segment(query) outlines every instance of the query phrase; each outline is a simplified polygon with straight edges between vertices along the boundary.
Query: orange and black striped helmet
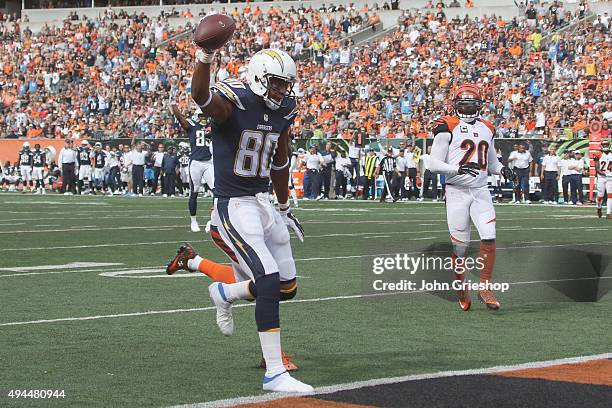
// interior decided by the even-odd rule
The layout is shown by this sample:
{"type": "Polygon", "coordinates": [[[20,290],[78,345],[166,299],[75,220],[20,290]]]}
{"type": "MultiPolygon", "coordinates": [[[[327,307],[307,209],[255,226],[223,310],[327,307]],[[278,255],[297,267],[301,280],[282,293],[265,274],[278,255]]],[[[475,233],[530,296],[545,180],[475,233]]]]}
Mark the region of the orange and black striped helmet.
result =
{"type": "Polygon", "coordinates": [[[480,89],[478,86],[471,84],[465,84],[456,88],[453,95],[453,107],[457,116],[463,120],[469,122],[474,121],[479,115],[484,103],[480,89]]]}

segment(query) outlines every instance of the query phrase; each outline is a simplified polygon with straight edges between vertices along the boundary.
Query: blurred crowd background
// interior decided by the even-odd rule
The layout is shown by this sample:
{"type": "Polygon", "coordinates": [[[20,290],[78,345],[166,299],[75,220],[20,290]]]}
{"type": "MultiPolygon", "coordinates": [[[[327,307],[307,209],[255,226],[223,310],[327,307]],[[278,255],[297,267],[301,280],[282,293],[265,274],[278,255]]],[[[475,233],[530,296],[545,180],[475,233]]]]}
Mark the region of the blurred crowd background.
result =
{"type": "MultiPolygon", "coordinates": [[[[605,13],[580,21],[590,11],[584,2],[573,12],[566,11],[561,2],[516,2],[520,16],[507,21],[494,15],[474,18],[459,17],[475,3],[444,0],[428,4],[428,9],[404,10],[398,19],[396,29],[374,42],[355,47],[346,37],[351,33],[376,24],[380,11],[396,7],[397,3],[380,3],[355,7],[348,2],[315,9],[296,3],[284,11],[265,2],[265,10],[256,3],[241,9],[228,5],[222,9],[238,22],[234,39],[218,57],[216,79],[221,80],[230,76],[244,78],[249,56],[265,47],[282,48],[298,60],[299,80],[295,88],[300,100],[300,114],[295,123],[294,137],[310,139],[350,138],[357,132],[365,132],[369,137],[382,139],[426,137],[432,120],[449,112],[449,96],[455,84],[468,81],[480,84],[487,99],[484,116],[495,124],[499,137],[540,137],[552,139],[588,136],[590,122],[597,119],[609,135],[609,120],[612,116],[610,15],[605,13]]],[[[38,33],[27,29],[28,23],[10,15],[0,15],[0,139],[29,137],[110,139],[130,137],[153,139],[182,137],[182,133],[167,107],[170,96],[177,97],[184,112],[192,110],[189,95],[194,49],[189,35],[172,40],[174,35],[189,29],[206,12],[170,11],[155,18],[109,7],[95,19],[82,18],[76,11],[60,25],[46,26],[38,33]],[[171,27],[171,19],[185,19],[185,25],[171,27]]],[[[43,1],[45,7],[63,6],[61,1],[43,1]]],[[[127,1],[109,3],[114,6],[132,4],[127,1]]]]}

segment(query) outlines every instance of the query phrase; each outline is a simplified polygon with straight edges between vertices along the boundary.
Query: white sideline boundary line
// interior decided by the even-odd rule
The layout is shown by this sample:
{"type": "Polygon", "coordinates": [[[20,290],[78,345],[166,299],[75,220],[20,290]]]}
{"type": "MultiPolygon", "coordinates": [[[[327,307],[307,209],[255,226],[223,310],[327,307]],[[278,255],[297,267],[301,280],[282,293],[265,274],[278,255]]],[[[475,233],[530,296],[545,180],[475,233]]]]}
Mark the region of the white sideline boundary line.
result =
{"type": "Polygon", "coordinates": [[[602,354],[590,355],[509,365],[503,365],[484,368],[461,370],[440,371],[431,373],[411,375],[396,377],[390,377],[325,386],[316,388],[314,393],[310,394],[271,393],[262,395],[242,397],[200,403],[177,405],[167,408],[220,408],[252,403],[258,403],[276,400],[289,397],[308,397],[314,395],[321,395],[344,391],[353,390],[368,387],[439,378],[472,375],[492,374],[518,370],[542,368],[558,365],[567,364],[575,364],[589,361],[607,359],[612,358],[612,353],[604,353],[602,354]]]}
{"type": "MultiPolygon", "coordinates": [[[[29,321],[24,321],[0,323],[0,327],[63,322],[74,321],[81,321],[140,316],[150,315],[171,314],[186,312],[191,312],[216,310],[215,306],[209,307],[162,310],[155,310],[143,312],[139,312],[116,314],[60,318],[29,321]]],[[[426,291],[416,290],[414,291],[408,291],[388,292],[368,294],[361,294],[304,299],[297,299],[285,301],[282,304],[303,303],[316,303],[326,301],[365,298],[383,297],[397,295],[408,295],[435,292],[433,291],[426,291]]],[[[524,285],[553,282],[577,281],[584,280],[607,279],[612,279],[612,277],[588,277],[586,278],[577,278],[557,279],[533,281],[510,282],[509,285],[524,285]]],[[[242,303],[233,305],[233,308],[254,307],[256,303],[242,303]]]]}

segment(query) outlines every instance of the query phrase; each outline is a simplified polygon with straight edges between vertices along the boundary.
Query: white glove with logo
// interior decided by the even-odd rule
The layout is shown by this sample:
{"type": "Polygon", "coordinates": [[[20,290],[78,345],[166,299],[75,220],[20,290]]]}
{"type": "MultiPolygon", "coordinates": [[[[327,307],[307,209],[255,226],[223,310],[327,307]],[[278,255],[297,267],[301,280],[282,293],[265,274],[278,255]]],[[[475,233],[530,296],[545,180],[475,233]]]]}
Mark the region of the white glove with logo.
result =
{"type": "Polygon", "coordinates": [[[279,211],[282,218],[285,224],[286,225],[293,230],[299,240],[302,242],[304,241],[304,231],[299,221],[292,213],[290,209],[290,205],[287,203],[285,204],[279,204],[279,211]]]}

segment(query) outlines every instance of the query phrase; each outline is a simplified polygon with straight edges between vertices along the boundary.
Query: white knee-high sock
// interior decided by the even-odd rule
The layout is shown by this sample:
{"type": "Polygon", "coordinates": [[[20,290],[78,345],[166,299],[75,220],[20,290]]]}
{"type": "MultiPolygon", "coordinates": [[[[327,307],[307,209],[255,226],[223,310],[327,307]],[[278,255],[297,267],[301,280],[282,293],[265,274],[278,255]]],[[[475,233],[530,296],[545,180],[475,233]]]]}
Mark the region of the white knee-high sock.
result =
{"type": "Polygon", "coordinates": [[[223,284],[224,290],[228,301],[233,302],[237,300],[253,300],[254,298],[249,289],[250,281],[249,280],[230,284],[223,284]]]}
{"type": "Polygon", "coordinates": [[[293,201],[296,206],[298,205],[298,201],[297,196],[295,189],[291,189],[290,192],[291,196],[293,201]]]}
{"type": "Polygon", "coordinates": [[[280,335],[280,330],[276,331],[259,332],[259,335],[263,356],[266,362],[266,377],[270,378],[286,371],[282,361],[280,335]]]}

